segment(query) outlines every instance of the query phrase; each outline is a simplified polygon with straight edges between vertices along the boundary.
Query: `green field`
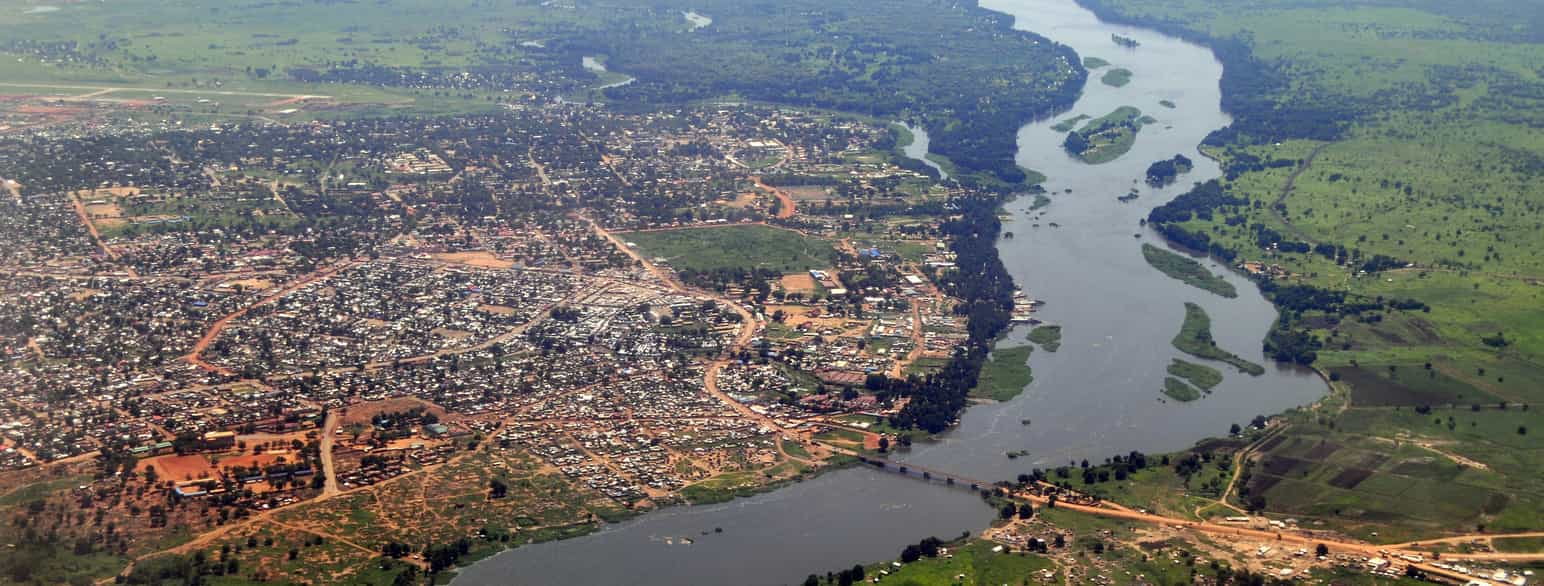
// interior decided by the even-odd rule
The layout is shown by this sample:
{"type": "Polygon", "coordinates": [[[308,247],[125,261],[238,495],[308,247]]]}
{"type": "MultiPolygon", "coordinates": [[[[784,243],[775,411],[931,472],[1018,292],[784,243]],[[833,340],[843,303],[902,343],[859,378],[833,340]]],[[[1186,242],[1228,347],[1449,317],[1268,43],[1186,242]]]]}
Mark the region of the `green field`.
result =
{"type": "Polygon", "coordinates": [[[1263,367],[1217,347],[1210,330],[1210,318],[1200,306],[1193,303],[1185,302],[1185,316],[1181,329],[1172,342],[1177,349],[1196,357],[1223,362],[1232,365],[1240,371],[1257,377],[1265,372],[1263,367]]]}
{"type": "Polygon", "coordinates": [[[828,241],[803,235],[794,231],[761,225],[747,225],[624,233],[617,235],[623,240],[636,244],[639,252],[648,258],[663,259],[672,267],[681,271],[753,270],[760,269],[786,273],[829,267],[834,250],[828,241]]]}
{"type": "Polygon", "coordinates": [[[1226,280],[1214,274],[1196,260],[1160,247],[1143,243],[1142,248],[1143,256],[1149,265],[1172,278],[1179,280],[1187,284],[1226,298],[1237,298],[1236,288],[1226,280]]]}
{"type": "Polygon", "coordinates": [[[1220,371],[1205,365],[1185,361],[1178,359],[1173,359],[1166,371],[1171,375],[1181,378],[1195,387],[1208,392],[1223,381],[1223,376],[1220,371]]]}
{"type": "Polygon", "coordinates": [[[1026,345],[1009,348],[994,349],[982,370],[976,386],[970,392],[971,396],[999,401],[1007,401],[1019,395],[1033,380],[1031,369],[1027,364],[1034,347],[1026,345]]]}
{"type": "MultiPolygon", "coordinates": [[[[935,557],[925,557],[897,568],[889,562],[869,565],[863,569],[866,577],[883,576],[881,583],[915,586],[953,585],[990,586],[1021,583],[1027,576],[1038,576],[1042,569],[1057,573],[1057,564],[1042,556],[992,551],[996,544],[983,540],[973,539],[963,542],[943,544],[948,554],[935,557]]],[[[838,583],[820,581],[821,585],[838,583]]]]}
{"type": "Polygon", "coordinates": [[[1100,80],[1103,84],[1114,87],[1122,87],[1129,84],[1133,75],[1130,70],[1122,68],[1116,68],[1107,71],[1101,75],[1100,80]]]}

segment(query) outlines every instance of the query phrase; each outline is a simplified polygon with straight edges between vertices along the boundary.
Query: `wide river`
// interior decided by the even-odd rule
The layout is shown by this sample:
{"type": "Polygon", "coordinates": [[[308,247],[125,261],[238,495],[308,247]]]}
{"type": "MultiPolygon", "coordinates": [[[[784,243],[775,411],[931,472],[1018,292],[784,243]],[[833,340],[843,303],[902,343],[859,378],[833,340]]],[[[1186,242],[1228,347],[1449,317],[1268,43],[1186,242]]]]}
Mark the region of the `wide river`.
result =
{"type": "MultiPolygon", "coordinates": [[[[1014,401],[970,407],[958,428],[936,442],[916,446],[896,459],[985,480],[1009,479],[1030,469],[1139,450],[1151,453],[1182,449],[1203,438],[1227,433],[1229,425],[1311,402],[1322,394],[1325,385],[1309,371],[1269,366],[1260,344],[1277,313],[1248,281],[1207,262],[1237,286],[1241,296],[1229,300],[1187,286],[1148,267],[1139,245],[1160,240],[1138,224],[1151,208],[1182,192],[1190,183],[1218,177],[1218,167],[1195,150],[1206,134],[1230,122],[1219,107],[1221,66],[1209,50],[1152,31],[1103,23],[1070,0],[982,0],[982,7],[1016,16],[1016,25],[1133,72],[1130,84],[1117,88],[1101,83],[1096,69],[1075,107],[1062,118],[1083,113],[1097,118],[1123,105],[1135,106],[1158,121],[1142,129],[1131,152],[1112,162],[1091,167],[1064,154],[1052,119],[1028,124],[1019,131],[1019,163],[1046,174],[1053,204],[1031,213],[1031,197],[1009,203],[1004,228],[1015,236],[999,240],[1003,259],[1018,284],[1032,297],[1047,302],[1038,315],[1065,328],[1060,351],[1033,353],[1034,382],[1014,401]],[[1226,379],[1211,395],[1189,404],[1160,400],[1165,368],[1178,353],[1169,342],[1181,325],[1184,301],[1198,302],[1210,313],[1218,346],[1268,366],[1264,376],[1250,377],[1218,364],[1226,379]],[[1141,183],[1148,163],[1184,153],[1197,163],[1174,187],[1154,190],[1141,183]],[[1136,39],[1141,47],[1126,50],[1110,40],[1113,33],[1136,39]],[[1124,204],[1116,199],[1136,187],[1140,198],[1124,204]],[[1028,450],[1030,456],[1009,460],[1006,451],[1028,450]]],[[[576,539],[525,546],[502,553],[463,570],[454,584],[789,584],[806,576],[893,557],[905,545],[929,536],[950,537],[984,528],[994,514],[972,492],[864,469],[847,469],[751,498],[718,505],[665,509],[576,539]]],[[[1024,328],[1017,328],[1005,343],[1023,344],[1024,328]]]]}

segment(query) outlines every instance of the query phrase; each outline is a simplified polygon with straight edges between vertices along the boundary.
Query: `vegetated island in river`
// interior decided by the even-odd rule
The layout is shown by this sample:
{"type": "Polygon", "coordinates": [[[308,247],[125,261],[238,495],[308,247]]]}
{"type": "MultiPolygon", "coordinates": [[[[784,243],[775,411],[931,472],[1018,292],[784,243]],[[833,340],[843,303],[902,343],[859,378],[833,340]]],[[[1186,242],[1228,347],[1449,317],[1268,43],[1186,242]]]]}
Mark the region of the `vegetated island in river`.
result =
{"type": "Polygon", "coordinates": [[[1090,116],[1085,114],[1080,114],[1073,117],[1063,120],[1052,126],[1052,129],[1058,132],[1067,132],[1071,131],[1077,127],[1079,123],[1090,118],[1090,116]]]}
{"type": "Polygon", "coordinates": [[[1150,165],[1146,172],[1146,183],[1153,187],[1162,187],[1174,183],[1179,175],[1187,173],[1193,169],[1193,161],[1181,154],[1176,154],[1173,158],[1157,161],[1150,165]]]}
{"type": "Polygon", "coordinates": [[[1130,83],[1133,74],[1129,69],[1117,68],[1105,72],[1100,78],[1101,82],[1108,86],[1117,87],[1121,87],[1130,83]]]}
{"type": "Polygon", "coordinates": [[[1006,401],[1015,397],[1033,381],[1032,371],[1027,363],[1034,346],[1025,345],[1016,347],[995,349],[991,352],[988,360],[982,367],[977,384],[970,392],[971,397],[1001,401],[1006,401]]]}
{"type": "Polygon", "coordinates": [[[1129,106],[1122,106],[1109,114],[1090,121],[1080,129],[1069,132],[1063,144],[1064,149],[1070,154],[1089,164],[1100,164],[1112,161],[1127,153],[1134,144],[1137,132],[1147,122],[1139,109],[1129,106]]]}
{"type": "Polygon", "coordinates": [[[1110,62],[1102,58],[1089,56],[1090,57],[1084,57],[1083,62],[1085,69],[1098,69],[1110,65],[1110,62]]]}
{"type": "Polygon", "coordinates": [[[1059,349],[1061,341],[1062,327],[1059,325],[1045,325],[1033,329],[1028,334],[1027,339],[1048,352],[1055,352],[1059,349]]]}
{"type": "Polygon", "coordinates": [[[1183,379],[1192,385],[1208,393],[1224,379],[1220,371],[1209,366],[1190,362],[1179,359],[1173,359],[1167,370],[1168,374],[1183,379]]]}
{"type": "Polygon", "coordinates": [[[1196,357],[1224,362],[1233,366],[1242,372],[1255,376],[1263,375],[1265,371],[1264,367],[1217,347],[1210,330],[1210,319],[1202,307],[1194,303],[1185,302],[1185,317],[1179,334],[1172,340],[1172,344],[1181,351],[1196,357]]]}
{"type": "Polygon", "coordinates": [[[1189,402],[1197,400],[1202,396],[1201,392],[1185,382],[1177,378],[1171,376],[1165,378],[1164,383],[1163,394],[1175,400],[1183,402],[1189,402]]]}
{"type": "Polygon", "coordinates": [[[1122,47],[1129,48],[1135,48],[1140,46],[1140,43],[1135,39],[1117,34],[1112,34],[1111,38],[1114,43],[1122,47]]]}
{"type": "Polygon", "coordinates": [[[1236,289],[1231,283],[1214,274],[1196,260],[1160,247],[1144,243],[1142,247],[1143,255],[1148,264],[1168,276],[1190,285],[1227,298],[1234,298],[1238,296],[1236,289]]]}

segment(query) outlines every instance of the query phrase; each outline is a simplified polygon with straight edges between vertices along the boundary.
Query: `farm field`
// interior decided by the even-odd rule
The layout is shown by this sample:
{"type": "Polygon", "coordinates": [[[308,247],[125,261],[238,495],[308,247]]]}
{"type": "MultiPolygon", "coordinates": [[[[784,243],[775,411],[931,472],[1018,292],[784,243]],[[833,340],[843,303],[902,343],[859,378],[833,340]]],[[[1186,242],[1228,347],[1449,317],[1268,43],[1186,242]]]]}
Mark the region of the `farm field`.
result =
{"type": "Polygon", "coordinates": [[[646,257],[663,259],[677,270],[707,272],[722,270],[741,271],[767,270],[779,273],[799,272],[828,267],[833,249],[830,242],[789,230],[760,225],[748,225],[622,233],[618,235],[625,240],[635,244],[646,257]]]}
{"type": "Polygon", "coordinates": [[[1534,529],[1544,503],[1544,472],[1538,460],[1544,445],[1536,433],[1518,431],[1544,423],[1536,411],[1490,405],[1479,408],[1423,409],[1354,408],[1342,414],[1332,427],[1304,421],[1293,425],[1281,437],[1262,446],[1258,461],[1247,472],[1240,489],[1242,500],[1270,512],[1320,522],[1353,535],[1378,541],[1415,539],[1468,530],[1506,532],[1534,529]]]}

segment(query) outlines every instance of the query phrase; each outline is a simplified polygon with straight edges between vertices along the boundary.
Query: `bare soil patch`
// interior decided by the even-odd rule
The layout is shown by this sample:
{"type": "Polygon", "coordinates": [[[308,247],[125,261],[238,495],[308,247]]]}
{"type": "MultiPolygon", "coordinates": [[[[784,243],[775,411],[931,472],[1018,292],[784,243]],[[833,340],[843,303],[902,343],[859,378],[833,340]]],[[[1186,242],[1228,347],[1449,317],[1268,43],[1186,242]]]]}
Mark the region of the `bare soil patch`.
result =
{"type": "Polygon", "coordinates": [[[506,269],[513,266],[514,262],[500,259],[490,251],[473,251],[469,252],[443,253],[432,254],[431,257],[438,261],[461,264],[484,268],[506,269]]]}

